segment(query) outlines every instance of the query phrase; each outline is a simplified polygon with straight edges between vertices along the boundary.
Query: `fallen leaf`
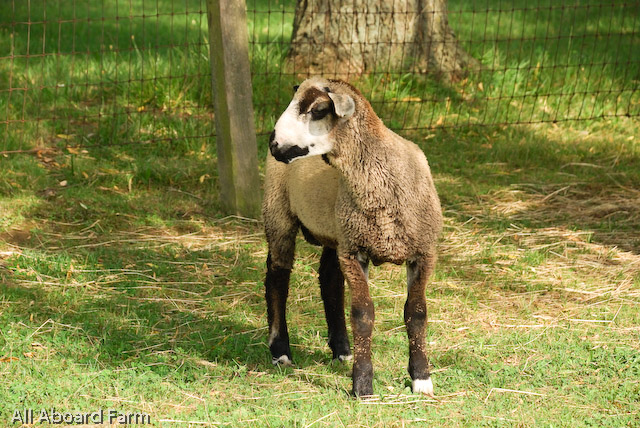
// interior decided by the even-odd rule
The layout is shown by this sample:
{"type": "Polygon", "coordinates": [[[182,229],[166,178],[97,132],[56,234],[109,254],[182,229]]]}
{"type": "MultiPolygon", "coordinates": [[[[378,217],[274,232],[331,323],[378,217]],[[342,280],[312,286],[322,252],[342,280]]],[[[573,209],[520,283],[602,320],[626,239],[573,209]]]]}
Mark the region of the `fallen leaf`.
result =
{"type": "Polygon", "coordinates": [[[27,358],[33,358],[35,354],[32,352],[24,352],[23,355],[27,358]]]}
{"type": "Polygon", "coordinates": [[[68,182],[67,180],[64,180],[60,182],[59,181],[59,185],[62,187],[63,187],[67,186],[68,182]]]}
{"type": "Polygon", "coordinates": [[[104,173],[107,174],[117,175],[121,172],[115,169],[109,168],[100,168],[99,170],[104,173]]]}
{"type": "Polygon", "coordinates": [[[5,356],[0,358],[0,362],[9,362],[16,361],[19,359],[16,357],[7,357],[5,356]]]}

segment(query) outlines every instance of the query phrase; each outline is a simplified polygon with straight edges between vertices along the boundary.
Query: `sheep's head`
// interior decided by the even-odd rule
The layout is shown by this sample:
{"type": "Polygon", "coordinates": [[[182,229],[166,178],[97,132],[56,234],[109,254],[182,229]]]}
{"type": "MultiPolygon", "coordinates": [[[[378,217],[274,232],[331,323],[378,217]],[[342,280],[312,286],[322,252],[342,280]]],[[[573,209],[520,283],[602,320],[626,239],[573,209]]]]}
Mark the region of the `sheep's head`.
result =
{"type": "Polygon", "coordinates": [[[287,163],[300,158],[328,153],[333,149],[334,143],[332,136],[333,129],[350,118],[355,111],[355,103],[353,97],[344,91],[345,85],[340,82],[316,78],[306,79],[300,86],[294,88],[295,92],[293,99],[283,114],[279,118],[271,135],[269,145],[272,155],[279,161],[287,163]]]}

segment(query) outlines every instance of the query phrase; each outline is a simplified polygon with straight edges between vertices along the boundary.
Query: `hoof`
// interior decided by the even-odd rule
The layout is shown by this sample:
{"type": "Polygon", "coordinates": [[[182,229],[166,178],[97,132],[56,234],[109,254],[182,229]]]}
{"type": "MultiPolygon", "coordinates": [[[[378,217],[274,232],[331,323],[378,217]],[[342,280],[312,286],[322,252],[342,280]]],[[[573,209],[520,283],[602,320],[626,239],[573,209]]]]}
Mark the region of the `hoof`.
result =
{"type": "Polygon", "coordinates": [[[357,397],[373,396],[373,368],[370,360],[362,361],[355,360],[353,366],[352,374],[353,386],[353,394],[357,397]]]}
{"type": "Polygon", "coordinates": [[[282,355],[279,357],[273,357],[272,360],[272,364],[275,365],[286,367],[292,367],[293,363],[290,358],[286,355],[282,355]]]}
{"type": "Polygon", "coordinates": [[[364,377],[359,379],[354,379],[353,386],[353,394],[358,398],[363,398],[374,395],[372,381],[371,377],[364,377]]]}
{"type": "Polygon", "coordinates": [[[333,359],[333,361],[345,362],[354,360],[353,359],[353,355],[351,354],[347,354],[349,355],[340,355],[333,359]]]}
{"type": "Polygon", "coordinates": [[[345,337],[341,339],[330,340],[329,345],[332,351],[333,360],[347,361],[352,359],[352,354],[348,339],[345,337]]]}
{"type": "Polygon", "coordinates": [[[373,396],[373,390],[372,385],[368,385],[370,386],[362,386],[358,387],[354,386],[353,393],[354,396],[361,399],[373,396]]]}
{"type": "Polygon", "coordinates": [[[413,393],[419,393],[434,397],[434,393],[433,384],[430,378],[425,379],[416,379],[412,381],[412,389],[413,393]]]}

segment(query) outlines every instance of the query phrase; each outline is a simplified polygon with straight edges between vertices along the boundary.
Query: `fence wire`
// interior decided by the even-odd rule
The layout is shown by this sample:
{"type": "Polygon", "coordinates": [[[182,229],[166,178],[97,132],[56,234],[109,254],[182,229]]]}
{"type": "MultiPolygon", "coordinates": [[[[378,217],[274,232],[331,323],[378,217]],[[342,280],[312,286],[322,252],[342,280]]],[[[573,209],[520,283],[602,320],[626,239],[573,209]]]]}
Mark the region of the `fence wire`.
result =
{"type": "Polygon", "coordinates": [[[0,3],[0,123],[3,139],[0,149],[7,152],[62,146],[87,146],[179,141],[211,138],[213,133],[208,52],[206,3],[202,1],[94,0],[13,0],[0,3]]]}
{"type": "MultiPolygon", "coordinates": [[[[381,33],[384,25],[411,25],[406,23],[416,19],[416,10],[409,10],[408,1],[388,2],[386,10],[378,12],[391,15],[387,20],[372,15],[377,12],[356,10],[352,5],[366,3],[358,0],[327,1],[309,0],[305,2],[308,18],[319,25],[304,27],[306,37],[296,37],[293,43],[316,45],[297,47],[297,51],[317,56],[322,74],[345,76],[356,81],[386,123],[395,130],[408,130],[475,125],[527,124],[546,122],[582,121],[613,117],[637,117],[640,113],[640,40],[638,36],[640,2],[594,0],[554,1],[448,0],[448,21],[459,43],[451,50],[462,49],[481,64],[468,75],[446,86],[429,74],[416,71],[414,49],[406,40],[373,40],[362,26],[379,26],[374,30],[381,33]],[[330,59],[335,50],[323,56],[322,43],[343,45],[343,50],[357,54],[369,50],[374,51],[373,62],[365,76],[359,76],[348,69],[338,70],[330,59]],[[404,61],[400,66],[389,68],[389,50],[399,52],[404,61]],[[345,24],[326,24],[337,19],[345,24]],[[325,33],[318,36],[308,29],[325,33]],[[358,34],[361,40],[354,40],[353,34],[358,34]]],[[[295,15],[295,2],[249,1],[249,12],[253,26],[251,35],[254,81],[265,85],[271,81],[282,87],[310,73],[288,56],[295,15]]],[[[284,99],[265,97],[256,98],[256,110],[265,114],[257,128],[267,130],[270,124],[269,110],[274,103],[283,108],[290,94],[285,94],[284,99]]],[[[431,44],[447,44],[451,41],[436,34],[431,44]]],[[[421,5],[434,2],[412,2],[421,5]]]]}
{"type": "MultiPolygon", "coordinates": [[[[174,147],[203,145],[215,137],[211,92],[206,0],[10,0],[0,3],[0,151],[5,154],[59,147],[81,147],[155,143],[174,147]]],[[[364,0],[303,0],[311,20],[341,22],[340,42],[354,54],[367,49],[402,53],[403,60],[392,66],[383,54],[361,74],[356,70],[341,70],[327,61],[320,64],[322,75],[344,75],[362,90],[384,121],[394,129],[402,131],[447,127],[577,121],[640,116],[640,50],[639,25],[640,1],[555,0],[449,0],[447,17],[461,49],[477,60],[479,67],[448,84],[416,66],[414,46],[405,40],[356,40],[354,34],[364,34],[361,27],[373,22],[384,30],[387,20],[357,8],[364,0]]],[[[247,0],[247,7],[256,127],[260,135],[268,134],[291,97],[291,86],[318,70],[300,65],[289,52],[323,52],[323,43],[335,43],[329,30],[319,38],[309,34],[304,51],[305,37],[297,37],[292,47],[296,0],[247,0]]],[[[385,4],[393,25],[403,21],[401,5],[409,1],[376,2],[385,4]]]]}

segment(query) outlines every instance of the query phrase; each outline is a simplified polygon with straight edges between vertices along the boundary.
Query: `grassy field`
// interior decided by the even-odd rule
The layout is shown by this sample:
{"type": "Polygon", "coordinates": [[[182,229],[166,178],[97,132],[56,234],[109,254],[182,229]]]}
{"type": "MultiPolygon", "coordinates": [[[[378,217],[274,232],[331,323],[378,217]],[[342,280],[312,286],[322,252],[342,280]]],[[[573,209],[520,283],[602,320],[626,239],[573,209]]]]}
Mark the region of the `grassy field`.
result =
{"type": "MultiPolygon", "coordinates": [[[[573,427],[638,427],[640,420],[640,121],[626,117],[515,126],[447,127],[458,119],[491,114],[503,121],[525,108],[502,103],[487,109],[460,94],[479,97],[505,90],[568,93],[604,82],[611,89],[637,88],[637,69],[595,66],[586,75],[576,66],[559,81],[551,58],[576,61],[593,52],[605,54],[613,49],[586,37],[582,47],[531,39],[520,50],[499,43],[497,52],[477,44],[471,51],[487,65],[501,57],[509,70],[474,76],[447,89],[418,76],[358,82],[390,125],[412,127],[411,120],[440,125],[435,128],[401,132],[423,148],[431,164],[444,209],[445,226],[437,269],[428,291],[430,353],[437,398],[411,395],[406,369],[408,349],[402,318],[405,290],[404,268],[385,265],[371,270],[371,290],[377,310],[373,344],[375,399],[357,401],[350,396],[350,365],[331,363],[317,278],[318,249],[300,241],[290,297],[289,318],[295,368],[273,368],[268,350],[263,285],[266,249],[260,222],[221,215],[218,204],[215,145],[206,137],[212,130],[205,44],[185,29],[207,25],[191,15],[163,15],[131,39],[128,19],[103,33],[99,20],[76,24],[74,33],[59,30],[56,22],[32,29],[29,37],[62,52],[93,52],[89,54],[0,61],[0,82],[44,88],[40,91],[0,92],[0,112],[15,120],[45,117],[50,119],[7,124],[0,150],[42,149],[31,153],[0,155],[0,426],[21,426],[11,422],[15,410],[42,409],[76,413],[110,409],[150,414],[152,426],[342,427],[466,426],[573,427]],[[411,96],[425,100],[414,107],[383,102],[411,96]],[[188,44],[188,50],[168,46],[153,57],[146,45],[188,44]],[[526,60],[540,69],[509,71],[526,60]],[[430,100],[450,97],[452,108],[430,100]],[[133,140],[149,144],[112,145],[133,140]]],[[[258,130],[267,130],[287,101],[294,76],[274,74],[283,57],[289,27],[277,27],[287,14],[249,13],[254,73],[254,93],[258,130]]],[[[575,113],[567,96],[520,98],[524,106],[544,115],[575,113]]],[[[635,47],[633,9],[602,21],[632,34],[618,41],[618,57],[635,47]]],[[[613,115],[622,102],[638,107],[638,92],[627,91],[617,103],[608,95],[585,98],[585,106],[613,115]]],[[[562,35],[570,31],[565,10],[541,11],[562,35]]],[[[0,27],[0,47],[17,50],[28,37],[9,38],[10,26],[0,27]]],[[[45,16],[33,1],[29,12],[0,5],[0,16],[45,16]]],[[[127,14],[107,6],[76,10],[78,17],[127,14]]],[[[454,17],[462,40],[476,34],[478,22],[454,17]]],[[[598,27],[600,8],[581,9],[580,25],[598,27]]],[[[526,27],[517,11],[512,26],[532,38],[542,29],[526,27]]],[[[140,14],[152,3],[132,0],[125,6],[140,14]]],[[[70,3],[47,2],[50,17],[70,3]]],[[[489,34],[505,31],[504,22],[489,22],[489,34]]],[[[201,3],[189,1],[187,8],[197,11],[201,3]]],[[[256,12],[265,5],[248,2],[256,12]]],[[[261,136],[260,154],[267,153],[261,136]]]]}

